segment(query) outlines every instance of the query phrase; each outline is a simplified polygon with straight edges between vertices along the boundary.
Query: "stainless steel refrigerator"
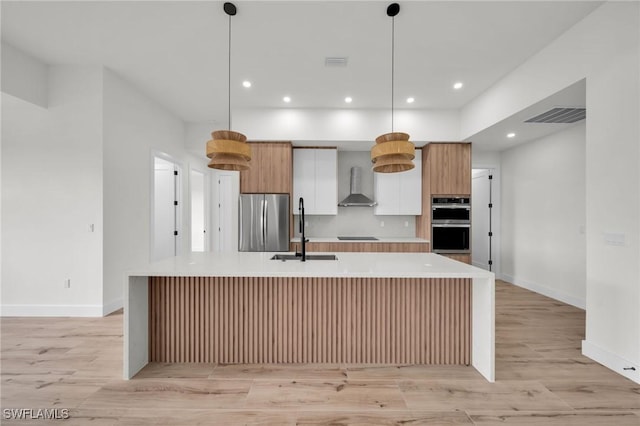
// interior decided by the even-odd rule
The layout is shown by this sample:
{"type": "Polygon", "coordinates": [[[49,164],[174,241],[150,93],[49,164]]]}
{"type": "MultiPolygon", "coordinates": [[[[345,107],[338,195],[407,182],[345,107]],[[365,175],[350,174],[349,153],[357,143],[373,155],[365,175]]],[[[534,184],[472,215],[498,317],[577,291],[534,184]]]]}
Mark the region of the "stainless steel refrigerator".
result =
{"type": "Polygon", "coordinates": [[[289,224],[290,210],[288,194],[240,194],[239,215],[239,251],[245,252],[262,251],[289,251],[289,224]]]}

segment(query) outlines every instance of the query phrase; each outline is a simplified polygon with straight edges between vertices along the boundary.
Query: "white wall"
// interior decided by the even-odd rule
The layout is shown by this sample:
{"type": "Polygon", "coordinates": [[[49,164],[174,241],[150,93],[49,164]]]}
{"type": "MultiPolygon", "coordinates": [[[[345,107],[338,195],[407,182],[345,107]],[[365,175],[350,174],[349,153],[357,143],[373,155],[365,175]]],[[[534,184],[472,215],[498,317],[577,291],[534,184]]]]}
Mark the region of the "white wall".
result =
{"type": "Polygon", "coordinates": [[[502,206],[501,210],[502,252],[501,259],[502,273],[505,280],[584,309],[586,297],[586,243],[584,231],[586,216],[585,193],[585,124],[583,122],[564,131],[507,150],[502,153],[502,206]]]}
{"type": "MultiPolygon", "coordinates": [[[[105,219],[104,264],[105,271],[104,288],[105,311],[121,306],[125,270],[150,261],[150,218],[151,212],[150,199],[152,168],[151,152],[156,151],[168,154],[179,162],[182,168],[182,186],[181,215],[183,236],[188,234],[189,201],[188,190],[188,164],[198,165],[200,169],[206,168],[206,157],[200,159],[187,155],[184,148],[185,127],[183,122],[163,107],[148,98],[112,71],[104,70],[104,214],[105,219]]],[[[190,251],[190,238],[181,238],[181,252],[190,251]]]]}
{"type": "MultiPolygon", "coordinates": [[[[310,109],[243,109],[234,112],[233,121],[233,128],[245,134],[250,140],[337,141],[351,141],[356,144],[360,141],[368,141],[364,148],[359,144],[357,150],[368,150],[377,136],[391,132],[390,111],[346,109],[336,110],[310,109]]],[[[459,141],[459,112],[455,110],[398,110],[395,114],[394,130],[409,133],[412,141],[459,141]]]]}
{"type": "MultiPolygon", "coordinates": [[[[587,329],[583,349],[586,354],[640,383],[640,168],[640,131],[639,127],[640,107],[640,47],[629,49],[602,63],[587,80],[587,329]],[[622,245],[609,245],[606,240],[607,233],[623,237],[622,245]],[[635,365],[635,372],[621,369],[635,365]]],[[[640,5],[636,3],[634,36],[638,37],[638,11],[640,5]]],[[[620,16],[622,25],[629,19],[620,16]]]]}
{"type": "Polygon", "coordinates": [[[2,256],[2,315],[41,315],[52,316],[101,315],[102,311],[102,141],[102,73],[99,67],[52,66],[49,70],[48,110],[2,93],[2,256]],[[70,288],[65,288],[66,279],[70,279],[70,288]],[[93,223],[94,232],[89,231],[93,223]]]}
{"type": "Polygon", "coordinates": [[[586,160],[586,305],[587,309],[586,338],[583,344],[583,353],[640,384],[640,243],[640,212],[639,139],[640,93],[639,50],[640,5],[636,2],[607,2],[527,61],[462,110],[462,136],[471,135],[586,77],[587,91],[586,160]],[[619,247],[606,244],[604,236],[609,233],[620,235],[625,240],[619,247]],[[622,369],[635,366],[635,371],[622,369]]]}
{"type": "MultiPolygon", "coordinates": [[[[100,316],[122,307],[124,275],[127,269],[149,261],[150,235],[150,199],[153,151],[164,152],[177,159],[185,174],[190,166],[207,169],[203,159],[187,154],[184,148],[184,123],[110,71],[99,67],[53,66],[48,68],[48,110],[3,93],[2,98],[2,202],[2,315],[100,316]],[[71,288],[65,288],[66,279],[71,279],[71,288]]],[[[188,231],[188,178],[182,176],[182,233],[188,231]]],[[[189,237],[181,239],[183,252],[189,249],[189,237]]]]}
{"type": "Polygon", "coordinates": [[[47,66],[43,62],[8,44],[2,41],[1,48],[1,80],[2,92],[9,94],[39,106],[43,107],[47,107],[47,66]]]}

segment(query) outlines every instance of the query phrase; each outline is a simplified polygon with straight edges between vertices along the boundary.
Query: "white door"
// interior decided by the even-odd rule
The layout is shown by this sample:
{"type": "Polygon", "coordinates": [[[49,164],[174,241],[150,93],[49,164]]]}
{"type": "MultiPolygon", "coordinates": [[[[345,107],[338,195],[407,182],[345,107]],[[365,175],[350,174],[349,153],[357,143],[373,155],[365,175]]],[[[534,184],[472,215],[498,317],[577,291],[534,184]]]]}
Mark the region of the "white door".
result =
{"type": "Polygon", "coordinates": [[[492,202],[491,197],[492,170],[488,169],[474,169],[472,172],[472,186],[471,201],[472,223],[472,264],[483,269],[489,270],[492,262],[492,237],[488,234],[492,231],[491,220],[491,210],[489,206],[492,202]]]}
{"type": "Polygon", "coordinates": [[[152,261],[156,261],[177,255],[178,225],[177,210],[178,208],[177,203],[178,199],[177,194],[178,185],[177,180],[177,165],[171,161],[155,156],[154,161],[153,200],[153,215],[152,219],[153,227],[153,234],[152,261]]]}
{"type": "Polygon", "coordinates": [[[191,169],[189,181],[190,187],[191,233],[191,252],[200,252],[207,251],[206,236],[206,215],[205,182],[206,175],[199,171],[191,169]]]}

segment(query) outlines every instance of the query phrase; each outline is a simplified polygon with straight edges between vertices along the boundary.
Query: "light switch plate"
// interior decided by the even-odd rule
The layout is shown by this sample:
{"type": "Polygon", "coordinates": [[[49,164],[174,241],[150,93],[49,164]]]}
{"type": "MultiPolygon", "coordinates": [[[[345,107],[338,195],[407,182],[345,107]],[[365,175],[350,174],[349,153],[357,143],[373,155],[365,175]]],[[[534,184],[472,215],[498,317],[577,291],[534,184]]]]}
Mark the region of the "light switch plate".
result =
{"type": "Polygon", "coordinates": [[[606,245],[615,246],[625,246],[626,244],[626,238],[625,234],[621,233],[617,233],[605,232],[604,235],[604,240],[606,245]]]}

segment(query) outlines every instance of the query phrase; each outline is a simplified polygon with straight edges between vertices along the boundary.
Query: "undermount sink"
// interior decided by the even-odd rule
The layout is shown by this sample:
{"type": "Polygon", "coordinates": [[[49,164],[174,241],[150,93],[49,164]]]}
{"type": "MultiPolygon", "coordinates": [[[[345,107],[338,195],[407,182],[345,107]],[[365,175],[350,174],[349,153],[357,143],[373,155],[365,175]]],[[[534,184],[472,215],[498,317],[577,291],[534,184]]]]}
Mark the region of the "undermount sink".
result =
{"type": "MultiPolygon", "coordinates": [[[[306,254],[306,260],[338,260],[337,256],[333,254],[306,254]]],[[[295,260],[300,261],[302,255],[290,254],[276,254],[269,260],[282,260],[280,261],[295,260]]]]}

